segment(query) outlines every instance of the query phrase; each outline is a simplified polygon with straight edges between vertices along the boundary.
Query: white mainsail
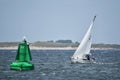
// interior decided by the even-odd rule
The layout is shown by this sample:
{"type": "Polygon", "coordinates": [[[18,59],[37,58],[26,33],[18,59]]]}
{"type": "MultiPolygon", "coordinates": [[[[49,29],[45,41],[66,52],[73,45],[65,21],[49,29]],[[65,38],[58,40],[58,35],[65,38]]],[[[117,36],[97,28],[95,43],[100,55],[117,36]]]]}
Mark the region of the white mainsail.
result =
{"type": "Polygon", "coordinates": [[[86,57],[85,56],[86,54],[90,54],[91,46],[91,31],[96,17],[95,15],[94,18],[87,32],[81,42],[81,44],[80,44],[75,52],[72,57],[74,59],[80,59],[78,60],[82,59],[85,59],[86,57]]]}

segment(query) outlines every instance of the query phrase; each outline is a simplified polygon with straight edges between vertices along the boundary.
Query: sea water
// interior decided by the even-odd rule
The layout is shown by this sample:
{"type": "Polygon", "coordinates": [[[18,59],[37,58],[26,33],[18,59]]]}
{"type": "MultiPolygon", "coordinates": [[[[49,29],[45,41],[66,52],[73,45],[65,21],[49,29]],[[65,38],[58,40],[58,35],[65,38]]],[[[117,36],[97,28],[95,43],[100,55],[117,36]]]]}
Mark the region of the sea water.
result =
{"type": "Polygon", "coordinates": [[[95,57],[96,59],[94,63],[88,64],[71,64],[70,59],[74,52],[74,50],[33,50],[31,51],[32,59],[31,63],[33,63],[35,67],[35,69],[30,71],[18,71],[10,70],[10,64],[15,61],[16,54],[16,50],[0,50],[0,80],[120,80],[120,50],[92,50],[91,52],[95,57]]]}

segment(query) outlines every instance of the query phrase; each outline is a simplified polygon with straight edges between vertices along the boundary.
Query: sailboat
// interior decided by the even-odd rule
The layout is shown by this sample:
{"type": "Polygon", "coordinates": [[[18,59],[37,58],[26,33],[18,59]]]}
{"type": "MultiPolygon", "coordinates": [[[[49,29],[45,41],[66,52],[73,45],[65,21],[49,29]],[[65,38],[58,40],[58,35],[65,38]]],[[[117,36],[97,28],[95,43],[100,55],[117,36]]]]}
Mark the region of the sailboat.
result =
{"type": "Polygon", "coordinates": [[[71,58],[71,63],[91,63],[92,62],[94,58],[92,58],[92,56],[90,52],[91,48],[91,31],[95,20],[96,16],[94,16],[93,20],[90,25],[90,26],[87,31],[85,35],[77,49],[71,58]]]}

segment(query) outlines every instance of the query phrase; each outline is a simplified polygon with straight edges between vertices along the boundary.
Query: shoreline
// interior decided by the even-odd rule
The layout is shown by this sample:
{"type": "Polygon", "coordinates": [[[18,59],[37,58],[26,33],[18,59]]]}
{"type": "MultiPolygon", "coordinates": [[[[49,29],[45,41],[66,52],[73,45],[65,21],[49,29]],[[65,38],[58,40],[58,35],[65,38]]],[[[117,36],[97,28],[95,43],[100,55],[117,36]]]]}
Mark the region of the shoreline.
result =
{"type": "MultiPolygon", "coordinates": [[[[66,47],[38,47],[32,46],[31,45],[30,50],[76,50],[78,48],[66,47]]],[[[18,46],[13,46],[15,47],[0,47],[0,50],[17,50],[18,48],[18,46]]]]}
{"type": "MultiPolygon", "coordinates": [[[[30,46],[30,50],[76,50],[78,48],[76,47],[40,47],[30,46]]],[[[17,50],[18,46],[13,46],[15,47],[0,47],[0,50],[17,50]]],[[[91,48],[91,50],[120,50],[120,49],[110,48],[91,48]]]]}

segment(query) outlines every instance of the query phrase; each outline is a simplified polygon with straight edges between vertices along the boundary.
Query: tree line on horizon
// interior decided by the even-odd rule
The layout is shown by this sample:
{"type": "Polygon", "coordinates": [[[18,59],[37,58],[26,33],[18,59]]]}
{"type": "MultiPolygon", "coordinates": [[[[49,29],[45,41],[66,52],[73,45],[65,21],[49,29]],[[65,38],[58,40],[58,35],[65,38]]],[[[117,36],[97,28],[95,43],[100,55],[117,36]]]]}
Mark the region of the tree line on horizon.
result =
{"type": "MultiPolygon", "coordinates": [[[[31,43],[30,44],[29,42],[30,46],[42,47],[78,47],[80,43],[78,42],[72,42],[72,40],[57,40],[55,41],[52,40],[48,41],[38,41],[31,43]]],[[[120,49],[120,45],[114,44],[92,44],[92,48],[109,48],[120,49]]],[[[19,46],[17,45],[21,42],[0,42],[0,47],[10,47],[19,46]]]]}

